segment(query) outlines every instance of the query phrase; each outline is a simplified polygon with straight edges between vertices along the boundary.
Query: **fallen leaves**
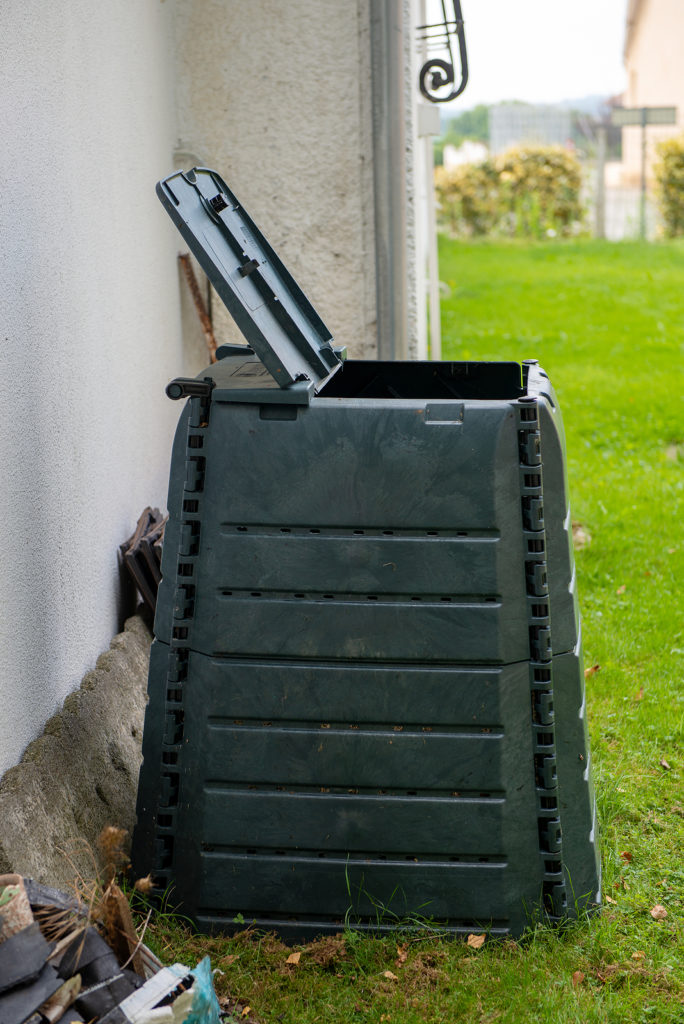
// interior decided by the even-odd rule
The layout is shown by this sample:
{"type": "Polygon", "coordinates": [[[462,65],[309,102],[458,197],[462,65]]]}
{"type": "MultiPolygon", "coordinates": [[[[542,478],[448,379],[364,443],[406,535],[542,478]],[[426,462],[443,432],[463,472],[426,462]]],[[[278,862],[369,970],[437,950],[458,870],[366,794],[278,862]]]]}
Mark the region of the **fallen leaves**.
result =
{"type": "Polygon", "coordinates": [[[254,1024],[255,1018],[250,1016],[252,1009],[250,1005],[241,1003],[241,1001],[230,998],[229,996],[219,995],[218,999],[221,1012],[221,1019],[233,1021],[239,1019],[246,1022],[244,1024],[254,1024]]]}
{"type": "Polygon", "coordinates": [[[650,911],[651,916],[654,920],[659,921],[666,919],[668,915],[668,913],[665,907],[657,903],[650,911]]]}
{"type": "Polygon", "coordinates": [[[472,933],[467,936],[467,944],[470,948],[475,949],[481,948],[484,944],[486,938],[485,934],[472,934],[472,933]]]}
{"type": "Polygon", "coordinates": [[[149,874],[147,876],[137,879],[134,884],[134,890],[144,893],[149,893],[154,887],[153,875],[149,874]]]}
{"type": "Polygon", "coordinates": [[[625,850],[620,852],[619,856],[626,862],[628,863],[632,861],[633,857],[632,852],[625,850]]]}
{"type": "Polygon", "coordinates": [[[606,903],[610,904],[617,905],[617,901],[607,894],[605,894],[604,898],[606,903]]]}
{"type": "Polygon", "coordinates": [[[662,758],[659,762],[660,766],[665,770],[668,771],[672,770],[670,765],[665,758],[662,758]]]}
{"type": "Polygon", "coordinates": [[[291,965],[298,965],[301,958],[301,951],[297,951],[292,953],[288,956],[286,960],[286,964],[291,965]]]}
{"type": "Polygon", "coordinates": [[[572,523],[572,533],[573,543],[576,550],[579,550],[591,543],[592,537],[588,530],[580,522],[574,521],[572,523]]]}
{"type": "Polygon", "coordinates": [[[572,978],[572,982],[574,988],[581,984],[585,981],[585,975],[582,971],[578,970],[573,973],[572,978]]]}
{"type": "Polygon", "coordinates": [[[617,595],[621,595],[625,593],[626,591],[626,585],[624,584],[622,585],[616,589],[616,593],[617,595]]]}
{"type": "Polygon", "coordinates": [[[395,981],[395,982],[399,980],[397,975],[390,970],[385,970],[382,974],[383,977],[391,981],[395,981]]]}
{"type": "Polygon", "coordinates": [[[608,964],[599,969],[596,970],[596,976],[604,985],[608,982],[610,978],[620,972],[620,964],[608,964]]]}
{"type": "Polygon", "coordinates": [[[632,960],[636,961],[640,961],[644,959],[646,954],[643,950],[635,950],[631,956],[632,960]]]}
{"type": "Polygon", "coordinates": [[[408,944],[402,945],[397,945],[397,958],[395,962],[398,967],[400,967],[406,962],[408,955],[408,944]]]}
{"type": "Polygon", "coordinates": [[[644,687],[642,686],[634,697],[633,699],[635,702],[639,702],[643,699],[644,695],[644,687]]]}
{"type": "Polygon", "coordinates": [[[590,667],[589,667],[584,670],[584,678],[586,679],[596,674],[600,669],[600,664],[596,664],[590,667]]]}

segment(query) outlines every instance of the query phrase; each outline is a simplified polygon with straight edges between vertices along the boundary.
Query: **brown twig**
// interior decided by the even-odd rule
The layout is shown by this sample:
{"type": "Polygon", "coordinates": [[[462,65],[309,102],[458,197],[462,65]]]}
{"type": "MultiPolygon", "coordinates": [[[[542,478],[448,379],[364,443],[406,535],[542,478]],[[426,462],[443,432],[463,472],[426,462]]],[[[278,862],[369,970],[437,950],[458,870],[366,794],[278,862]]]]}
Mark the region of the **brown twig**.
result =
{"type": "Polygon", "coordinates": [[[190,259],[189,253],[179,254],[178,259],[195,306],[205,337],[210,356],[210,363],[216,362],[217,343],[213,331],[212,325],[208,315],[190,259]]]}

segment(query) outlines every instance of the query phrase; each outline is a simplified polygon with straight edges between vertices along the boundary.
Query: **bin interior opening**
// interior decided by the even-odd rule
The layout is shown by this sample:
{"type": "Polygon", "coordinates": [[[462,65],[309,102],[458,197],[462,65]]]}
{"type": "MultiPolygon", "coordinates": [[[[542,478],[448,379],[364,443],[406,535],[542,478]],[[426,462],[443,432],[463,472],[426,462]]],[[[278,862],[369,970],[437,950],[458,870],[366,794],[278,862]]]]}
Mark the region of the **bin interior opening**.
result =
{"type": "Polygon", "coordinates": [[[516,399],[525,394],[520,364],[513,362],[391,362],[347,360],[318,394],[323,398],[413,399],[434,399],[497,400],[516,399]]]}

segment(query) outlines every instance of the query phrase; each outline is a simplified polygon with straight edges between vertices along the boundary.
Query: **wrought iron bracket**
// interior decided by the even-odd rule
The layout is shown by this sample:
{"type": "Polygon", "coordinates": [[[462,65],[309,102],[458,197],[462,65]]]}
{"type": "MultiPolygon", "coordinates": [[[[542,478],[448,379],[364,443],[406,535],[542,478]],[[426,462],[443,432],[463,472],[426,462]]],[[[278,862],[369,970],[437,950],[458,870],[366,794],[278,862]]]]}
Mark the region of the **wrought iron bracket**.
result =
{"type": "Polygon", "coordinates": [[[418,27],[420,41],[425,42],[427,50],[442,51],[447,59],[430,55],[420,70],[419,83],[421,93],[431,103],[441,103],[448,102],[458,97],[465,89],[468,79],[468,66],[465,33],[460,0],[451,0],[453,8],[453,18],[447,12],[447,0],[441,0],[443,21],[424,25],[418,27]],[[460,80],[458,86],[454,85],[456,80],[452,42],[455,36],[458,40],[460,71],[460,80]],[[454,86],[446,95],[441,92],[446,86],[454,86]]]}

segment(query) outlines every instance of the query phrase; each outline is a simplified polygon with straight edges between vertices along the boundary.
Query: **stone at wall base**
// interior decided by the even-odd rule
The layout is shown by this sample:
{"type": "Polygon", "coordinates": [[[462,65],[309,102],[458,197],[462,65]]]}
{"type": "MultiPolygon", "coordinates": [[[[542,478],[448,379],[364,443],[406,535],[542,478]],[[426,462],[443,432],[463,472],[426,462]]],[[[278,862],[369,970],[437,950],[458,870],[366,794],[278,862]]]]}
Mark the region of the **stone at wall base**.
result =
{"type": "Polygon", "coordinates": [[[110,649],[99,657],[95,669],[84,677],[80,689],[68,696],[62,709],[47,722],[43,734],[28,747],[20,763],[8,771],[0,781],[0,873],[13,871],[31,877],[45,884],[69,889],[79,873],[85,880],[96,877],[96,840],[103,827],[112,825],[132,831],[135,820],[135,804],[141,749],[151,634],[143,619],[136,615],[125,622],[124,632],[114,637],[110,649]]]}

